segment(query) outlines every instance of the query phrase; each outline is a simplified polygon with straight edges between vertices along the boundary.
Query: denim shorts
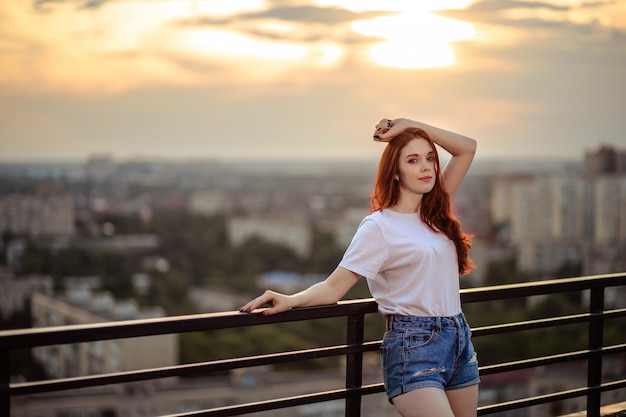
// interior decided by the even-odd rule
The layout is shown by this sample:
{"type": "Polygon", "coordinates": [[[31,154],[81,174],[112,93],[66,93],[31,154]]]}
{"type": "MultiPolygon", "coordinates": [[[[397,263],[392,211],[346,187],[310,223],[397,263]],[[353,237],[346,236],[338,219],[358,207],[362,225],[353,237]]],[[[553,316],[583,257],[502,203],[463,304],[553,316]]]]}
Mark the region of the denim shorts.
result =
{"type": "Polygon", "coordinates": [[[387,316],[387,328],[381,347],[381,357],[384,385],[390,402],[396,396],[422,387],[433,387],[449,390],[464,388],[479,383],[478,361],[471,340],[471,332],[463,313],[456,316],[438,317],[387,316]]]}

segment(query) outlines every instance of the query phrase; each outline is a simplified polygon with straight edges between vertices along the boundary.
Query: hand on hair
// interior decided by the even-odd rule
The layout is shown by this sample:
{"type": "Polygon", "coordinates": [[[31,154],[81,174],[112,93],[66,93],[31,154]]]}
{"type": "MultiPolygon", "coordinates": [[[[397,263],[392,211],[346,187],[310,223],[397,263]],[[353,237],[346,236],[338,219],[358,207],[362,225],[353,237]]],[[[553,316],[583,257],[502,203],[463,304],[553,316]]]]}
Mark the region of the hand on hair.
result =
{"type": "Polygon", "coordinates": [[[384,142],[388,142],[411,126],[410,121],[407,119],[402,118],[394,119],[383,118],[377,123],[375,127],[375,131],[373,137],[375,141],[384,142]]]}

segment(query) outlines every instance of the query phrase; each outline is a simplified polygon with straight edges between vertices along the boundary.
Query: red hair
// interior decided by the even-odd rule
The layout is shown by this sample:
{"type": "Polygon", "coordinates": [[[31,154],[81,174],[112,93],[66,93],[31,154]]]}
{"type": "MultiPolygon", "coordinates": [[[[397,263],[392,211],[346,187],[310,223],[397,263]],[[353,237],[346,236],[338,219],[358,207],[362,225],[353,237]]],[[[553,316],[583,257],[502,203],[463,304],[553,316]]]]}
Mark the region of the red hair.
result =
{"type": "Polygon", "coordinates": [[[473,267],[469,254],[469,250],[471,246],[471,236],[462,232],[459,220],[453,215],[449,193],[445,190],[441,177],[441,170],[437,150],[433,142],[424,130],[418,128],[414,128],[397,136],[387,144],[381,157],[373,191],[370,196],[370,202],[371,212],[377,211],[394,206],[398,202],[400,194],[399,181],[395,181],[394,177],[399,174],[399,166],[400,152],[408,142],[416,138],[422,138],[428,141],[434,154],[435,162],[435,184],[431,191],[423,195],[419,212],[421,220],[433,231],[443,233],[454,242],[456,248],[458,261],[458,270],[461,275],[468,273],[473,267]]]}

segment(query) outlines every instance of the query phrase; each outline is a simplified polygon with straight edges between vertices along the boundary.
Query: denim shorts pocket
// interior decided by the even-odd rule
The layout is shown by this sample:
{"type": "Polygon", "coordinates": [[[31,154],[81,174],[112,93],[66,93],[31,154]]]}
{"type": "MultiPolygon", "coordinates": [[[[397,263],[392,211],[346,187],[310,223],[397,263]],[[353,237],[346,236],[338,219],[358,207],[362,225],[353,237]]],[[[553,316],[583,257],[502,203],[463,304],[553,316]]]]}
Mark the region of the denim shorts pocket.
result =
{"type": "Polygon", "coordinates": [[[422,328],[418,329],[412,329],[405,334],[404,339],[404,350],[405,352],[425,347],[429,345],[433,340],[435,336],[435,332],[429,328],[422,328]]]}

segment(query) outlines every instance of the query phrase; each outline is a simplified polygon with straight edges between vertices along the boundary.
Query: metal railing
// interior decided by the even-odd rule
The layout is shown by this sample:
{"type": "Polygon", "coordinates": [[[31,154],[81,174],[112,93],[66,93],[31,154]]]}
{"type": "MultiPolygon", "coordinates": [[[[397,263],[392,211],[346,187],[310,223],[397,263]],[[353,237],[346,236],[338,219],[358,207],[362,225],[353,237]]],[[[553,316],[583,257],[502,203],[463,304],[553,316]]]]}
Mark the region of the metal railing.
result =
{"type": "MultiPolygon", "coordinates": [[[[364,341],[365,315],[377,313],[377,305],[372,299],[343,301],[335,305],[295,309],[277,315],[243,314],[235,312],[178,316],[163,318],[16,330],[0,332],[0,415],[11,416],[11,398],[25,395],[181,376],[186,376],[225,371],[262,365],[274,365],[305,360],[338,356],[345,357],[345,387],[341,389],[235,405],[179,414],[179,416],[232,416],[341,399],[345,400],[345,417],[357,417],[361,416],[361,401],[364,396],[385,391],[382,383],[363,385],[363,353],[379,350],[380,341],[364,341]],[[11,352],[18,349],[156,335],[225,329],[327,318],[346,317],[347,325],[345,344],[284,352],[134,371],[30,382],[10,383],[11,352]]],[[[605,311],[605,288],[626,285],[626,273],[622,273],[468,289],[463,290],[461,296],[464,304],[577,291],[590,291],[589,311],[579,314],[473,328],[473,338],[578,323],[588,323],[588,346],[584,350],[480,367],[481,376],[580,360],[587,360],[587,385],[581,388],[479,407],[478,414],[485,415],[573,398],[587,396],[587,416],[600,417],[601,393],[626,387],[626,379],[602,383],[603,356],[626,352],[626,344],[603,346],[604,320],[626,317],[626,308],[605,311]]]]}

